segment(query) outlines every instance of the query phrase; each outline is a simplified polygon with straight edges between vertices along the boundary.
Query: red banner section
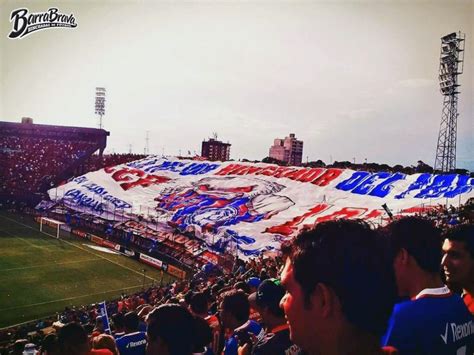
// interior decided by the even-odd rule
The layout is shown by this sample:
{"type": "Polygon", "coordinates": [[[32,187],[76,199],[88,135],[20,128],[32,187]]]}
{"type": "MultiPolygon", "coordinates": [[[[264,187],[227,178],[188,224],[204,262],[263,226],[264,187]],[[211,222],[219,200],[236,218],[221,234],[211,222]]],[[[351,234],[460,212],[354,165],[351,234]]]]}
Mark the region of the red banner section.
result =
{"type": "Polygon", "coordinates": [[[343,170],[342,169],[306,168],[284,167],[273,166],[259,167],[236,164],[231,164],[214,173],[217,175],[258,175],[271,176],[277,178],[287,178],[295,181],[315,184],[318,186],[325,186],[342,174],[343,170]]]}
{"type": "Polygon", "coordinates": [[[147,187],[156,184],[160,184],[166,182],[170,180],[170,178],[162,176],[147,174],[141,170],[126,167],[122,168],[114,167],[108,167],[103,169],[107,174],[112,174],[112,178],[116,181],[120,183],[121,188],[126,191],[134,187],[138,186],[147,187]]]}

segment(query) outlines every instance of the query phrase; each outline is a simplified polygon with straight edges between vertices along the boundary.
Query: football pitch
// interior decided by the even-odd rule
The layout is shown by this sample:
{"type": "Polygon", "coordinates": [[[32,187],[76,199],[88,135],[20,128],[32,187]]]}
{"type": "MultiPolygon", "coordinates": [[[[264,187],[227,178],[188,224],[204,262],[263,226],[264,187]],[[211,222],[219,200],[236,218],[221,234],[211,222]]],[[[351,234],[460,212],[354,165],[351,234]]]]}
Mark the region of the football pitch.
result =
{"type": "MultiPolygon", "coordinates": [[[[67,306],[78,306],[118,298],[122,293],[131,294],[151,285],[168,282],[172,277],[144,264],[122,255],[108,253],[91,248],[92,243],[84,239],[62,232],[59,240],[39,231],[39,225],[30,217],[24,217],[0,211],[0,328],[6,327],[52,315],[63,310],[67,306]]],[[[49,229],[45,231],[55,236],[55,229],[49,229]]]]}

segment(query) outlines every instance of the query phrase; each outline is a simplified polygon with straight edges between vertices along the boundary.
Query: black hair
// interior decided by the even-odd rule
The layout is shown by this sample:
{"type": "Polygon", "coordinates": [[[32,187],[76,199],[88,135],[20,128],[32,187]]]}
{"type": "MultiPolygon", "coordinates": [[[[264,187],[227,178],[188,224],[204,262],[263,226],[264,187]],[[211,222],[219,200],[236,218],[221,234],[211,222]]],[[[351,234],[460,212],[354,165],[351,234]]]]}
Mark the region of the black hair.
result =
{"type": "Polygon", "coordinates": [[[208,299],[204,293],[200,292],[194,294],[190,301],[190,306],[192,311],[197,314],[207,314],[208,312],[208,299]]]}
{"type": "Polygon", "coordinates": [[[130,331],[137,331],[139,326],[139,318],[137,313],[133,311],[126,313],[124,317],[124,328],[130,331]]]}
{"type": "Polygon", "coordinates": [[[250,307],[247,295],[241,290],[232,289],[232,290],[224,292],[222,296],[223,297],[222,304],[223,310],[228,312],[235,317],[236,320],[240,322],[245,322],[249,319],[250,307]]]}
{"type": "Polygon", "coordinates": [[[165,343],[169,351],[170,355],[184,355],[191,354],[193,350],[195,341],[195,319],[187,309],[175,304],[166,304],[160,306],[149,313],[147,320],[148,325],[147,332],[150,341],[155,341],[159,338],[165,343]]]}
{"type": "Polygon", "coordinates": [[[238,290],[242,290],[244,292],[248,294],[251,293],[250,290],[250,288],[247,283],[243,281],[238,281],[240,282],[235,283],[234,288],[238,290]]]}
{"type": "Polygon", "coordinates": [[[111,319],[115,330],[124,328],[124,317],[123,313],[116,313],[112,315],[111,319]]]}
{"type": "Polygon", "coordinates": [[[79,350],[79,348],[88,342],[88,337],[86,332],[82,326],[77,323],[72,322],[65,325],[59,329],[58,334],[58,342],[61,354],[69,353],[74,350],[79,350]]]}
{"type": "Polygon", "coordinates": [[[365,222],[350,220],[338,220],[319,223],[314,229],[304,231],[294,239],[292,243],[283,247],[284,255],[290,259],[295,279],[303,290],[306,305],[309,305],[311,296],[317,285],[321,283],[332,288],[341,303],[343,313],[348,321],[359,328],[380,337],[384,332],[394,304],[396,299],[396,285],[392,268],[387,256],[388,252],[387,245],[379,234],[373,230],[365,222]]]}
{"type": "Polygon", "coordinates": [[[474,258],[474,224],[465,224],[463,225],[459,225],[453,228],[447,230],[443,235],[443,237],[451,241],[456,241],[465,243],[467,249],[471,257],[474,258]]]}
{"type": "Polygon", "coordinates": [[[390,223],[386,228],[392,251],[392,257],[395,257],[398,252],[403,248],[415,259],[420,268],[427,272],[436,273],[440,273],[442,254],[442,246],[441,231],[435,227],[432,221],[419,217],[405,217],[390,223]]]}

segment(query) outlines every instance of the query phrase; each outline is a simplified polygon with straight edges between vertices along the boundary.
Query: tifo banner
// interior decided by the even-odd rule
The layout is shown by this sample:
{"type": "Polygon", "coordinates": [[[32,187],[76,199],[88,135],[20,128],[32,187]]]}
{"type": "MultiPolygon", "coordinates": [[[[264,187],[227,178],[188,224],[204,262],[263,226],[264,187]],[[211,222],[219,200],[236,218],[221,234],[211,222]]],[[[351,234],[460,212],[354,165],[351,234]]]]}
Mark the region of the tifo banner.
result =
{"type": "MultiPolygon", "coordinates": [[[[131,221],[135,228],[140,228],[150,238],[160,241],[160,236],[176,228],[186,233],[192,233],[216,250],[228,250],[235,251],[244,256],[256,255],[263,251],[278,248],[281,242],[297,234],[304,226],[338,218],[360,218],[375,224],[385,224],[389,219],[382,205],[386,205],[394,214],[410,214],[435,208],[439,204],[456,206],[474,195],[474,179],[464,175],[450,174],[446,175],[422,174],[408,175],[401,173],[353,171],[349,169],[285,167],[262,163],[211,162],[170,159],[159,157],[148,157],[131,163],[110,167],[75,178],[66,184],[50,190],[49,195],[52,200],[59,200],[72,209],[93,214],[106,220],[127,221],[140,215],[140,223],[131,221]]],[[[182,243],[191,243],[183,238],[182,243]]]]}

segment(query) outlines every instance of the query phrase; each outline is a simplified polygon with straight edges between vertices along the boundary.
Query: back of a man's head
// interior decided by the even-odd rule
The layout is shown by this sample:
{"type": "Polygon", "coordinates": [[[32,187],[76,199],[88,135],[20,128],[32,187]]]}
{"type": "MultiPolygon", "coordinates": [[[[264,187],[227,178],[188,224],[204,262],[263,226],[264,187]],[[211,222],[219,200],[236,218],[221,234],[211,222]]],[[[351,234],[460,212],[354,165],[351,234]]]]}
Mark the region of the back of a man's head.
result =
{"type": "Polygon", "coordinates": [[[333,290],[340,302],[345,319],[359,330],[367,332],[378,337],[384,332],[396,298],[396,287],[392,270],[387,259],[388,250],[387,245],[380,235],[363,222],[347,220],[338,220],[317,224],[314,229],[302,232],[291,244],[283,247],[283,252],[290,259],[295,279],[302,289],[306,306],[309,307],[312,294],[318,284],[324,284],[333,290]]]}
{"type": "Polygon", "coordinates": [[[440,230],[434,226],[432,222],[426,219],[418,217],[407,217],[391,222],[386,228],[392,251],[392,255],[396,256],[401,249],[405,249],[416,261],[419,267],[424,271],[430,273],[439,273],[442,256],[442,243],[440,230]]]}
{"type": "Polygon", "coordinates": [[[194,293],[193,296],[190,301],[190,306],[193,313],[199,315],[207,315],[208,311],[208,299],[207,297],[204,293],[200,292],[198,293],[194,293]]]}
{"type": "Polygon", "coordinates": [[[153,353],[157,351],[152,348],[161,341],[166,347],[168,354],[173,355],[187,355],[192,353],[195,341],[195,326],[194,317],[187,309],[175,304],[166,304],[158,307],[148,314],[147,323],[148,323],[147,332],[149,342],[147,346],[149,348],[148,353],[153,353]]]}
{"type": "Polygon", "coordinates": [[[124,327],[124,315],[121,313],[114,313],[111,318],[113,326],[115,331],[120,330],[122,330],[124,327]]]}
{"type": "Polygon", "coordinates": [[[139,318],[137,313],[133,311],[126,313],[124,317],[124,326],[127,333],[130,333],[138,331],[139,325],[139,318]]]}
{"type": "Polygon", "coordinates": [[[223,293],[222,298],[222,306],[223,310],[233,316],[237,322],[243,324],[248,320],[250,312],[250,305],[248,300],[248,296],[241,290],[232,289],[223,293]]]}
{"type": "Polygon", "coordinates": [[[58,335],[58,342],[61,354],[80,355],[85,354],[89,351],[88,343],[88,339],[87,334],[84,329],[80,324],[76,323],[69,323],[60,328],[58,335]]]}

